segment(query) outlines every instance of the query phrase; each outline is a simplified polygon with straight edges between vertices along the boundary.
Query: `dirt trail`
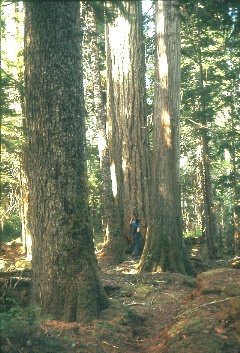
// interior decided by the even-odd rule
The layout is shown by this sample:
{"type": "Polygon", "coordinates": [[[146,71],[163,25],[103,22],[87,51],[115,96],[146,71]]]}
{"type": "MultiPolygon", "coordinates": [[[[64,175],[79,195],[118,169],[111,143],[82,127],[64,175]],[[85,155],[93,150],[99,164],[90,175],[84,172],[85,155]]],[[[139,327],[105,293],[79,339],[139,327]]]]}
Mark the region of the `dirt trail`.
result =
{"type": "MultiPolygon", "coordinates": [[[[228,267],[217,268],[200,273],[196,279],[179,274],[169,273],[138,273],[138,263],[129,255],[125,262],[118,266],[101,266],[100,276],[110,301],[110,307],[102,312],[99,318],[88,325],[73,323],[60,322],[55,320],[39,320],[37,326],[30,331],[19,326],[10,332],[9,336],[2,341],[1,353],[13,353],[17,352],[32,353],[137,353],[223,353],[240,353],[240,270],[228,267]]],[[[19,246],[7,248],[1,259],[7,263],[9,272],[15,271],[21,271],[21,266],[25,265],[19,246]]],[[[28,299],[28,287],[20,288],[21,280],[15,288],[7,288],[21,301],[28,299]]],[[[6,286],[1,292],[6,291],[6,286]]]]}
{"type": "Polygon", "coordinates": [[[113,294],[111,299],[114,304],[119,306],[119,315],[121,311],[123,316],[127,314],[126,325],[130,326],[129,334],[132,335],[131,339],[136,345],[133,352],[137,350],[143,352],[153,352],[156,347],[159,351],[159,347],[165,342],[165,327],[169,325],[172,321],[174,314],[182,301],[191,293],[195,284],[195,280],[179,274],[161,273],[138,273],[137,268],[137,263],[130,257],[122,265],[116,268],[112,268],[103,271],[102,278],[104,286],[116,288],[116,290],[113,294]]]}
{"type": "MultiPolygon", "coordinates": [[[[106,272],[103,276],[103,281],[110,282],[112,286],[124,288],[125,292],[122,305],[128,305],[130,310],[134,311],[136,319],[127,323],[132,328],[132,340],[137,343],[131,352],[190,353],[194,352],[200,353],[213,352],[240,353],[240,271],[229,268],[219,268],[199,274],[196,280],[180,274],[166,273],[133,273],[137,266],[130,259],[117,269],[107,270],[112,274],[108,277],[106,272]]],[[[119,347],[118,353],[131,351],[123,347],[119,347]]],[[[117,299],[113,295],[113,300],[117,299]]]]}

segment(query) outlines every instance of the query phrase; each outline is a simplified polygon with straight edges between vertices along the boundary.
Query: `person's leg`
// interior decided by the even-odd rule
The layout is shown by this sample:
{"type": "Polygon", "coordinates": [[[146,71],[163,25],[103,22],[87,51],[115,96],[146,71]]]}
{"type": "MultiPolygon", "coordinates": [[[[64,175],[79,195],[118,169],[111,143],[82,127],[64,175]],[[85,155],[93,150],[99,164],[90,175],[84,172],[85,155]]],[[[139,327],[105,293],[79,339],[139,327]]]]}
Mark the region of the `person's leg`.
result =
{"type": "Polygon", "coordinates": [[[134,237],[134,256],[139,256],[139,252],[140,238],[138,234],[135,234],[134,237]]]}

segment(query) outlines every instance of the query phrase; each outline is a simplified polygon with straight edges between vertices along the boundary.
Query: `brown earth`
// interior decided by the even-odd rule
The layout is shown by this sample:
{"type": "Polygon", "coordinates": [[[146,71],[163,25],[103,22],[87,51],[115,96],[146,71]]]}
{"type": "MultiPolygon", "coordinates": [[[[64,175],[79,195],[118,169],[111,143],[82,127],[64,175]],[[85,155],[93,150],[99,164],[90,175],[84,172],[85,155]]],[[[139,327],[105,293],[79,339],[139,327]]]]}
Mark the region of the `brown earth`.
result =
{"type": "MultiPolygon", "coordinates": [[[[102,281],[110,300],[110,307],[102,312],[99,319],[95,320],[89,325],[61,322],[37,316],[31,327],[26,324],[26,315],[12,322],[15,324],[2,331],[1,352],[6,353],[24,352],[25,353],[133,353],[137,352],[141,353],[218,353],[222,352],[231,353],[240,353],[240,270],[231,268],[231,262],[226,261],[210,262],[206,260],[206,246],[198,244],[192,252],[194,256],[193,261],[199,273],[196,279],[174,273],[139,273],[138,268],[138,262],[130,256],[126,256],[126,260],[119,266],[106,266],[106,259],[102,262],[101,253],[98,254],[102,281]]],[[[31,264],[24,260],[20,243],[4,244],[0,263],[5,267],[0,271],[2,303],[6,304],[7,296],[18,300],[26,307],[25,311],[32,315],[27,306],[29,295],[29,280],[23,276],[28,276],[30,272],[27,268],[31,264]]],[[[11,306],[10,312],[15,309],[11,306]]]]}

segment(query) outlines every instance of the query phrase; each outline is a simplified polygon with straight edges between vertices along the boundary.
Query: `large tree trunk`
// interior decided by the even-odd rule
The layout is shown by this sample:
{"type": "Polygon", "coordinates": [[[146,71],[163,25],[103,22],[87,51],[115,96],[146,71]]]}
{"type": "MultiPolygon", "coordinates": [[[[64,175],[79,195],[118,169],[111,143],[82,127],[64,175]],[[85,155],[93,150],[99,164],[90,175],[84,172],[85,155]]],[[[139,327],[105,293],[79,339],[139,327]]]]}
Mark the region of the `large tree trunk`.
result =
{"type": "Polygon", "coordinates": [[[106,295],[101,285],[98,274],[98,267],[94,252],[92,234],[89,217],[85,149],[85,129],[81,53],[80,7],[79,2],[26,2],[25,36],[25,60],[26,110],[28,134],[27,167],[29,182],[29,222],[33,241],[32,252],[33,285],[32,290],[32,301],[38,304],[43,312],[68,321],[84,321],[97,317],[100,310],[106,307],[108,303],[106,295]]]}
{"type": "Polygon", "coordinates": [[[114,197],[112,189],[112,184],[110,170],[110,159],[107,135],[106,130],[106,123],[107,119],[106,106],[104,103],[99,62],[100,58],[97,37],[96,13],[94,7],[89,7],[86,18],[88,40],[90,44],[91,60],[91,68],[93,84],[94,102],[94,106],[97,123],[99,156],[102,184],[103,195],[102,195],[104,211],[104,222],[106,235],[103,255],[100,258],[101,263],[107,259],[108,265],[116,264],[122,262],[124,259],[124,244],[121,237],[122,233],[120,223],[119,211],[115,203],[114,197]]]}
{"type": "Polygon", "coordinates": [[[149,271],[170,271],[190,274],[194,274],[195,272],[190,263],[183,239],[181,206],[180,195],[180,134],[179,130],[180,122],[180,24],[179,15],[177,9],[178,1],[156,1],[155,9],[156,47],[155,95],[153,125],[153,164],[151,194],[150,202],[151,206],[151,216],[149,233],[140,265],[141,269],[149,271]]]}
{"type": "Polygon", "coordinates": [[[108,96],[107,112],[108,117],[107,124],[107,129],[109,142],[113,190],[116,204],[119,208],[122,233],[126,239],[131,236],[129,230],[129,221],[132,215],[140,217],[142,224],[148,225],[149,209],[149,171],[148,138],[146,116],[145,73],[141,1],[134,1],[133,2],[123,1],[122,4],[125,10],[123,15],[119,12],[117,17],[113,23],[107,25],[107,98],[108,96]]]}

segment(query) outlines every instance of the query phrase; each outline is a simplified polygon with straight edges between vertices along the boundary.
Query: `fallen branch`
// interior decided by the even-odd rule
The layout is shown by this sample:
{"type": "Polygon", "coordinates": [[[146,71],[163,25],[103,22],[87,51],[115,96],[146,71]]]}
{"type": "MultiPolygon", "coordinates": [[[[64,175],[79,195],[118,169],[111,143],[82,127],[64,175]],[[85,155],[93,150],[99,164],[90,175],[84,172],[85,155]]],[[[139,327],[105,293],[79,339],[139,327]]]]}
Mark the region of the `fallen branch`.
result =
{"type": "Polygon", "coordinates": [[[31,280],[30,278],[18,277],[0,278],[0,286],[2,291],[5,288],[14,289],[29,288],[31,284],[31,280]]]}
{"type": "Polygon", "coordinates": [[[151,300],[151,304],[150,302],[151,308],[153,306],[153,302],[157,294],[158,294],[160,293],[155,293],[155,294],[151,300]]]}
{"type": "Polygon", "coordinates": [[[19,284],[23,277],[22,276],[23,271],[21,271],[20,276],[18,279],[19,280],[15,283],[13,288],[16,289],[16,286],[19,284]]]}
{"type": "MultiPolygon", "coordinates": [[[[231,300],[229,299],[234,297],[229,297],[221,300],[217,300],[207,303],[200,305],[187,311],[184,311],[186,312],[180,314],[175,317],[177,320],[177,318],[182,316],[188,313],[197,311],[200,308],[205,307],[211,305],[217,304],[231,300]]],[[[240,298],[240,296],[236,296],[233,298],[240,298]]]]}
{"type": "Polygon", "coordinates": [[[113,345],[105,341],[103,341],[103,343],[112,347],[118,349],[119,347],[113,345]]]}
{"type": "Polygon", "coordinates": [[[232,259],[225,259],[219,260],[215,260],[215,262],[230,262],[240,260],[240,257],[236,257],[232,259]]]}
{"type": "Polygon", "coordinates": [[[15,349],[13,350],[21,353],[22,353],[22,350],[17,348],[14,346],[13,345],[10,341],[8,337],[5,337],[7,344],[12,348],[10,349],[15,349]]]}
{"type": "Polygon", "coordinates": [[[238,334],[235,332],[234,333],[235,338],[236,337],[239,342],[240,342],[240,338],[238,334]]]}
{"type": "Polygon", "coordinates": [[[14,277],[19,278],[19,276],[23,277],[24,278],[31,278],[32,270],[30,269],[26,269],[18,270],[14,269],[14,271],[0,271],[0,278],[7,278],[14,277]]]}
{"type": "Polygon", "coordinates": [[[135,302],[137,303],[134,302],[127,304],[123,302],[123,305],[128,306],[138,306],[136,305],[144,306],[148,304],[145,303],[139,303],[135,302]]]}

